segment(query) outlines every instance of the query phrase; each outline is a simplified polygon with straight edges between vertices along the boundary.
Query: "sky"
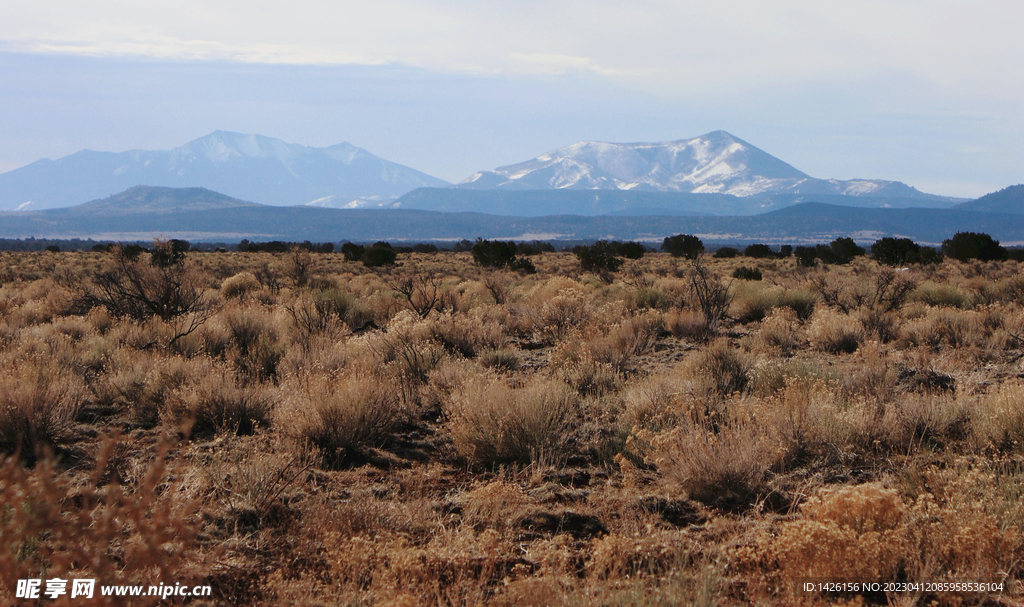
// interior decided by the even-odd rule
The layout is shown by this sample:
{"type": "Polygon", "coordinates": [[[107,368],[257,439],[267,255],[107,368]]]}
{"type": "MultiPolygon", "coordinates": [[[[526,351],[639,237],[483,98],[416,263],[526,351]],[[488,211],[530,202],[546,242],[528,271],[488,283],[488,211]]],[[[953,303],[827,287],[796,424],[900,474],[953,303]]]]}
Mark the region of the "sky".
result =
{"type": "Polygon", "coordinates": [[[683,139],[721,128],[817,178],[900,180],[929,193],[974,197],[1024,180],[1024,38],[1018,34],[1024,11],[1021,0],[845,0],[722,0],[712,3],[665,1],[410,0],[273,2],[104,0],[0,1],[0,173],[43,158],[56,158],[81,150],[169,149],[218,129],[265,135],[307,145],[324,146],[346,141],[378,155],[453,182],[479,171],[518,162],[581,140],[632,142],[683,139]]]}

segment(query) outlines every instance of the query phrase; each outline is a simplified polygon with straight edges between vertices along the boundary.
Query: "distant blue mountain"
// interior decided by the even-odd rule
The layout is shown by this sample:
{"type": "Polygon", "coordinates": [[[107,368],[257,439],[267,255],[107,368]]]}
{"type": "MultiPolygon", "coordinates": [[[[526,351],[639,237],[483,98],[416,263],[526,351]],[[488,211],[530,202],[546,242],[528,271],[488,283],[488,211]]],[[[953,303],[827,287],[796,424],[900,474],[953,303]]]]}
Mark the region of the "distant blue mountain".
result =
{"type": "Polygon", "coordinates": [[[1018,184],[964,203],[957,205],[953,208],[960,210],[1024,215],[1024,185],[1018,184]]]}
{"type": "Polygon", "coordinates": [[[136,185],[175,187],[203,187],[237,198],[268,205],[367,206],[388,202],[418,187],[443,187],[446,182],[399,164],[388,161],[347,143],[321,148],[302,146],[263,136],[217,131],[168,151],[131,151],[116,153],[84,150],[57,160],[41,160],[0,175],[0,210],[33,210],[70,206],[109,196],[136,185]]]}

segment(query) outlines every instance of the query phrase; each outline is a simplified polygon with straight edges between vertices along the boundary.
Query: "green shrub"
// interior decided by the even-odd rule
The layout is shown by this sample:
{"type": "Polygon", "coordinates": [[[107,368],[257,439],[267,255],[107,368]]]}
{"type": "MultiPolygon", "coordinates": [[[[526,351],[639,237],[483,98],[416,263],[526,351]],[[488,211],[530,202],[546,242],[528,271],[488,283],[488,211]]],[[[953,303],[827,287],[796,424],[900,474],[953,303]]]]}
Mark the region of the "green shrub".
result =
{"type": "Polygon", "coordinates": [[[733,271],[732,277],[737,279],[758,281],[762,280],[762,272],[757,268],[742,266],[733,271]]]}
{"type": "Polygon", "coordinates": [[[573,252],[579,260],[583,271],[598,273],[603,271],[614,272],[620,268],[623,262],[619,255],[617,243],[610,243],[606,241],[599,241],[589,246],[580,246],[574,247],[573,252]]]}
{"type": "Polygon", "coordinates": [[[703,243],[697,236],[681,234],[674,236],[665,238],[661,247],[662,251],[668,252],[674,257],[683,257],[689,259],[695,259],[704,249],[703,243]]]}
{"type": "Polygon", "coordinates": [[[365,249],[362,260],[365,267],[378,267],[390,265],[394,265],[398,254],[388,242],[377,242],[370,247],[365,249]]]}
{"type": "Polygon", "coordinates": [[[1006,259],[1007,253],[1005,249],[999,245],[999,241],[993,240],[991,236],[985,233],[963,232],[958,232],[950,239],[943,241],[942,246],[942,252],[945,256],[953,258],[963,262],[972,259],[977,259],[981,261],[988,261],[1006,259]]]}
{"type": "Polygon", "coordinates": [[[768,245],[764,244],[751,244],[744,249],[744,256],[754,258],[765,258],[774,257],[774,253],[768,245]]]}
{"type": "Polygon", "coordinates": [[[713,257],[716,258],[735,258],[740,254],[739,250],[733,247],[720,247],[714,252],[713,257]]]}

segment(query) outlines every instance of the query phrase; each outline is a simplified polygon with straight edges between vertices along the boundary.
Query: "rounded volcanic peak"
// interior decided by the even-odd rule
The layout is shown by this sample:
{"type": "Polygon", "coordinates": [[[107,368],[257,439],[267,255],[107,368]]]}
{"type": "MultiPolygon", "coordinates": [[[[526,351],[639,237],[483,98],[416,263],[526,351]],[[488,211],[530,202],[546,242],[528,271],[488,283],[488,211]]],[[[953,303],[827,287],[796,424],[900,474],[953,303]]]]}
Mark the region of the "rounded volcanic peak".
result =
{"type": "Polygon", "coordinates": [[[73,212],[99,214],[156,213],[170,213],[186,211],[202,211],[241,207],[257,207],[261,205],[233,198],[202,187],[176,188],[138,185],[104,199],[95,200],[71,208],[73,212]]]}

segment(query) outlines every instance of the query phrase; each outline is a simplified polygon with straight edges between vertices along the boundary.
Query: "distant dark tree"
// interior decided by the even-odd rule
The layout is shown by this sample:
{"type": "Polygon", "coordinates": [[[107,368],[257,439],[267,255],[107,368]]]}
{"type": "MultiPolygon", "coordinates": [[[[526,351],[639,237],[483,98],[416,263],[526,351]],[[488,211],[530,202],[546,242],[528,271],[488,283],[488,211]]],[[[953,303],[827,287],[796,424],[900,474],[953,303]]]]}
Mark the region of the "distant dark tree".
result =
{"type": "Polygon", "coordinates": [[[1024,261],[1024,248],[1016,248],[1007,248],[1008,259],[1020,262],[1024,261]]]}
{"type": "Polygon", "coordinates": [[[124,257],[130,261],[135,261],[143,252],[147,252],[145,248],[136,244],[129,244],[121,248],[124,257]]]}
{"type": "Polygon", "coordinates": [[[745,280],[758,281],[762,280],[762,272],[757,268],[742,266],[733,271],[732,276],[734,278],[745,280]]]}
{"type": "Polygon", "coordinates": [[[783,258],[787,258],[793,254],[793,245],[781,245],[778,253],[778,257],[783,258]]]}
{"type": "Polygon", "coordinates": [[[993,240],[991,236],[985,233],[959,232],[949,239],[942,242],[942,253],[946,256],[962,261],[977,259],[981,261],[988,261],[1005,259],[1007,254],[1005,249],[999,245],[999,241],[993,240]]]}
{"type": "Polygon", "coordinates": [[[814,254],[816,258],[826,264],[836,264],[843,265],[842,263],[835,253],[831,246],[823,244],[819,244],[814,247],[814,254]]]}
{"type": "Polygon", "coordinates": [[[452,250],[455,252],[468,252],[472,251],[474,244],[471,240],[463,239],[456,243],[455,243],[452,250]]]}
{"type": "Polygon", "coordinates": [[[908,238],[901,238],[885,237],[876,241],[871,247],[871,254],[879,263],[893,267],[901,266],[914,262],[920,258],[921,247],[908,238]]]}
{"type": "Polygon", "coordinates": [[[389,265],[394,265],[397,257],[397,253],[389,243],[380,241],[365,249],[362,260],[365,267],[377,267],[389,265]]]}
{"type": "Polygon", "coordinates": [[[830,247],[833,258],[831,262],[837,264],[844,265],[848,263],[858,256],[865,254],[865,249],[857,245],[852,238],[842,237],[831,242],[830,247]]]}
{"type": "Polygon", "coordinates": [[[509,267],[515,259],[516,253],[516,243],[512,241],[491,241],[478,239],[472,248],[472,254],[475,262],[484,267],[502,268],[509,267]]]}
{"type": "Polygon", "coordinates": [[[365,247],[350,242],[346,242],[341,246],[341,251],[346,261],[354,262],[361,261],[365,252],[365,247]]]}
{"type": "Polygon", "coordinates": [[[91,252],[107,252],[110,250],[110,246],[108,243],[107,245],[101,244],[96,244],[91,247],[91,252]]]}
{"type": "Polygon", "coordinates": [[[641,259],[646,252],[646,247],[640,243],[629,241],[631,242],[619,243],[615,243],[617,246],[618,254],[623,257],[630,259],[641,259]]]}
{"type": "Polygon", "coordinates": [[[61,252],[61,248],[59,246],[55,245],[50,245],[46,247],[45,246],[45,251],[54,253],[58,253],[61,252]]]}
{"type": "Polygon", "coordinates": [[[808,246],[796,246],[794,252],[799,267],[812,267],[816,264],[817,254],[817,248],[808,246]]]}
{"type": "Polygon", "coordinates": [[[623,261],[618,255],[618,248],[617,243],[610,243],[606,241],[599,241],[589,246],[576,246],[573,251],[580,262],[582,269],[587,272],[599,273],[603,271],[610,272],[616,272],[621,266],[623,261]]]}
{"type": "Polygon", "coordinates": [[[744,256],[754,258],[763,258],[774,257],[774,253],[767,244],[751,244],[744,249],[744,256]]]}
{"type": "Polygon", "coordinates": [[[537,271],[535,266],[527,257],[517,257],[509,266],[510,270],[521,272],[525,274],[535,274],[537,271]]]}
{"type": "Polygon", "coordinates": [[[314,247],[314,252],[322,254],[328,254],[333,253],[334,249],[334,243],[329,242],[319,244],[314,247]]]}
{"type": "Polygon", "coordinates": [[[736,248],[732,247],[720,247],[714,252],[713,257],[718,258],[734,258],[740,255],[740,251],[736,248]]]}
{"type": "Polygon", "coordinates": [[[942,253],[938,250],[932,247],[921,247],[921,248],[917,255],[916,263],[925,264],[941,263],[942,259],[942,253]]]}
{"type": "Polygon", "coordinates": [[[517,255],[526,256],[531,256],[546,252],[555,252],[555,247],[550,243],[536,240],[531,242],[521,242],[517,244],[516,249],[517,255]]]}
{"type": "Polygon", "coordinates": [[[417,243],[412,246],[413,252],[420,253],[435,253],[439,250],[437,246],[431,243],[417,243]]]}
{"type": "Polygon", "coordinates": [[[683,257],[689,259],[696,259],[700,253],[705,249],[703,243],[697,236],[680,234],[675,236],[665,238],[662,245],[661,249],[675,257],[683,257]]]}

